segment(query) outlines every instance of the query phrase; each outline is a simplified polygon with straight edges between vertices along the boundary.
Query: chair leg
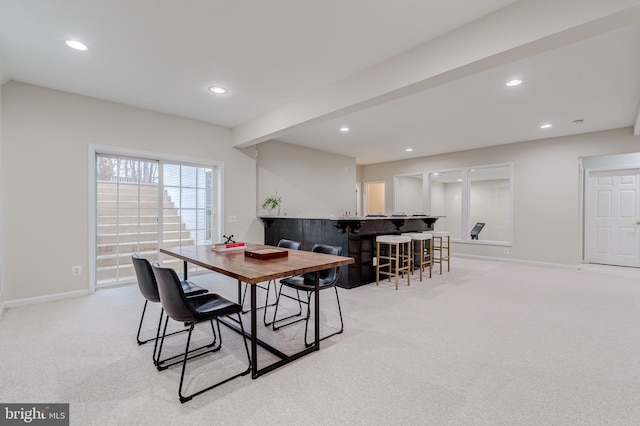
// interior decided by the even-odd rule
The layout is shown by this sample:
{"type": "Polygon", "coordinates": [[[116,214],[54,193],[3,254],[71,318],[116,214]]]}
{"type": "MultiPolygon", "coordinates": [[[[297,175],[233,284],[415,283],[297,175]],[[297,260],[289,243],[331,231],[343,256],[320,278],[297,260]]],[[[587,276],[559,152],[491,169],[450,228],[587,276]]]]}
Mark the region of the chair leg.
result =
{"type": "MultiPolygon", "coordinates": [[[[341,325],[339,330],[333,333],[323,337],[319,339],[321,341],[338,334],[342,333],[344,330],[344,326],[340,303],[338,294],[337,287],[333,286],[335,291],[340,321],[341,325]]],[[[311,347],[315,343],[308,343],[307,341],[308,325],[310,317],[310,313],[311,299],[313,292],[309,292],[308,303],[308,314],[306,319],[305,328],[305,347],[311,347]]]]}
{"type": "MultiPolygon", "coordinates": [[[[167,334],[166,333],[169,317],[166,316],[164,328],[160,345],[157,355],[154,347],[154,364],[159,372],[179,363],[182,361],[167,362],[181,358],[183,354],[174,355],[165,359],[161,359],[161,352],[165,337],[178,333],[179,332],[167,334]]],[[[206,348],[213,348],[211,350],[197,354],[188,358],[191,359],[206,354],[206,353],[218,351],[221,347],[221,337],[218,343],[218,336],[220,335],[219,328],[216,336],[216,331],[213,325],[213,321],[210,321],[213,334],[213,340],[211,343],[191,350],[190,353],[196,352],[206,348]]],[[[189,329],[185,329],[178,332],[189,331],[189,329]]]]}
{"type": "MultiPolygon", "coordinates": [[[[271,287],[271,282],[274,280],[270,280],[267,285],[267,290],[266,288],[267,293],[264,310],[263,313],[263,321],[265,326],[269,326],[274,322],[268,322],[267,319],[267,307],[272,306],[276,306],[278,298],[277,290],[275,282],[274,281],[273,287],[276,292],[276,302],[269,304],[269,295],[271,287]]],[[[274,317],[275,319],[275,314],[274,317]]]]}
{"type": "MultiPolygon", "coordinates": [[[[143,308],[142,314],[140,320],[139,326],[136,339],[139,346],[146,343],[152,339],[150,339],[142,341],[140,339],[140,335],[144,317],[148,302],[145,298],[145,302],[143,308]]],[[[157,341],[157,337],[156,335],[156,339],[157,341]]]]}
{"type": "Polygon", "coordinates": [[[279,303],[280,298],[280,294],[282,290],[282,283],[280,287],[280,292],[278,292],[278,297],[277,295],[276,301],[273,319],[271,323],[273,326],[273,330],[275,330],[275,322],[277,314],[279,303]]]}
{"type": "MultiPolygon", "coordinates": [[[[241,328],[241,334],[244,344],[248,362],[247,369],[212,385],[206,388],[188,395],[183,395],[183,385],[187,361],[194,357],[188,357],[191,334],[196,323],[191,324],[187,340],[184,357],[182,363],[182,369],[178,393],[180,402],[184,403],[190,400],[194,397],[214,388],[230,381],[238,377],[246,375],[251,371],[251,362],[248,345],[245,336],[243,324],[239,313],[237,318],[241,328]]],[[[217,317],[216,322],[218,331],[218,335],[220,335],[220,345],[221,343],[220,326],[217,317]]]]}
{"type": "MultiPolygon", "coordinates": [[[[161,307],[161,311],[157,331],[155,337],[144,340],[140,340],[141,329],[146,311],[147,306],[149,301],[145,300],[136,339],[139,346],[147,343],[154,340],[154,349],[152,358],[155,366],[157,363],[157,356],[158,342],[160,339],[160,333],[162,322],[163,315],[164,311],[161,307]]],[[[167,335],[168,336],[188,331],[188,329],[178,330],[167,335]]]]}
{"type": "Polygon", "coordinates": [[[379,256],[377,257],[376,266],[376,286],[380,285],[379,284],[379,280],[380,260],[380,243],[378,242],[376,242],[376,256],[379,256]]]}
{"type": "Polygon", "coordinates": [[[450,272],[450,236],[447,236],[447,259],[446,257],[447,263],[447,271],[450,272]]]}
{"type": "MultiPolygon", "coordinates": [[[[157,354],[157,358],[154,358],[154,363],[159,370],[160,370],[159,361],[164,342],[166,335],[166,330],[168,322],[169,317],[167,316],[165,320],[164,331],[163,329],[162,337],[160,341],[160,343],[157,354]]],[[[162,311],[161,314],[160,323],[162,323],[162,311]]],[[[154,356],[155,354],[155,347],[154,349],[154,356]]]]}
{"type": "Polygon", "coordinates": [[[428,248],[429,264],[429,278],[432,278],[433,260],[433,243],[432,239],[429,239],[428,242],[429,250],[428,248]]]}
{"type": "Polygon", "coordinates": [[[182,394],[182,390],[184,378],[188,356],[190,341],[192,333],[195,323],[192,323],[189,329],[184,356],[182,363],[182,368],[179,387],[179,397],[181,404],[191,399],[193,397],[184,397],[182,394]]]}
{"type": "Polygon", "coordinates": [[[241,312],[244,314],[250,311],[250,309],[246,310],[244,308],[245,301],[247,293],[248,287],[249,285],[245,283],[244,286],[244,290],[241,302],[242,310],[241,312]]]}
{"type": "MultiPolygon", "coordinates": [[[[420,260],[419,265],[419,276],[420,282],[422,282],[423,276],[424,267],[423,263],[424,249],[424,241],[420,240],[418,245],[419,245],[420,260]]],[[[415,259],[414,261],[414,266],[415,264],[415,259]]],[[[413,256],[412,259],[414,259],[413,256]]]]}
{"type": "Polygon", "coordinates": [[[400,257],[399,256],[400,246],[398,245],[396,246],[395,257],[395,266],[396,270],[395,277],[395,289],[398,290],[399,276],[400,274],[398,270],[399,266],[400,257]]]}
{"type": "Polygon", "coordinates": [[[302,303],[300,299],[300,295],[298,290],[296,290],[297,295],[297,299],[299,306],[299,313],[291,315],[280,319],[276,319],[280,299],[282,296],[287,297],[291,299],[296,300],[296,299],[290,296],[282,294],[282,290],[283,284],[281,284],[279,289],[278,294],[275,305],[275,309],[274,313],[273,320],[270,324],[271,324],[274,331],[292,324],[306,320],[303,318],[284,324],[280,326],[276,326],[276,323],[278,323],[293,317],[300,316],[302,315],[302,303]]]}
{"type": "MultiPolygon", "coordinates": [[[[161,308],[160,318],[159,320],[158,327],[155,340],[153,355],[153,359],[154,365],[158,366],[158,361],[160,357],[160,352],[157,352],[158,346],[158,341],[159,339],[163,316],[164,310],[165,309],[161,308]]],[[[161,351],[162,344],[164,340],[165,334],[163,332],[160,348],[161,351]]],[[[165,328],[165,333],[166,331],[166,326],[165,328]]]]}
{"type": "MultiPolygon", "coordinates": [[[[265,305],[257,308],[258,309],[262,309],[266,310],[267,306],[274,306],[276,303],[269,304],[269,294],[272,280],[270,280],[267,285],[267,287],[263,287],[259,286],[257,287],[266,290],[267,295],[266,296],[265,305]]],[[[248,309],[244,309],[245,302],[247,294],[248,288],[248,284],[245,283],[245,286],[241,302],[242,310],[242,314],[246,314],[246,313],[250,312],[250,308],[248,309]]],[[[265,325],[271,325],[269,324],[265,322],[265,325]]],[[[266,321],[266,312],[265,314],[265,321],[266,321]]],[[[275,289],[275,282],[274,287],[275,289]]]]}
{"type": "MultiPolygon", "coordinates": [[[[155,337],[144,340],[140,340],[140,335],[144,317],[148,302],[146,299],[145,302],[141,318],[137,335],[137,341],[138,345],[146,344],[151,341],[155,341],[157,346],[157,342],[160,337],[159,331],[160,329],[160,324],[159,326],[155,337]]],[[[171,335],[188,331],[184,329],[177,331],[168,334],[171,335]]],[[[163,310],[161,309],[160,323],[162,320],[163,310]]]]}

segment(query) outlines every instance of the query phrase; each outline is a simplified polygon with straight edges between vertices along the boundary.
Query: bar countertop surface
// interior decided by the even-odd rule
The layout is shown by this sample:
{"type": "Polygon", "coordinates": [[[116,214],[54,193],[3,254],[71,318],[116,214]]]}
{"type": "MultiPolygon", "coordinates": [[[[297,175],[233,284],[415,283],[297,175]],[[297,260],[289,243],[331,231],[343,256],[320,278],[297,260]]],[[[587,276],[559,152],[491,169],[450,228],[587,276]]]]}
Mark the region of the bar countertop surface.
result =
{"type": "Polygon", "coordinates": [[[417,215],[382,215],[360,216],[331,216],[323,217],[301,216],[294,216],[258,215],[258,218],[263,219],[311,219],[324,220],[347,221],[351,220],[354,221],[375,220],[404,219],[434,219],[443,218],[443,216],[417,215]]]}

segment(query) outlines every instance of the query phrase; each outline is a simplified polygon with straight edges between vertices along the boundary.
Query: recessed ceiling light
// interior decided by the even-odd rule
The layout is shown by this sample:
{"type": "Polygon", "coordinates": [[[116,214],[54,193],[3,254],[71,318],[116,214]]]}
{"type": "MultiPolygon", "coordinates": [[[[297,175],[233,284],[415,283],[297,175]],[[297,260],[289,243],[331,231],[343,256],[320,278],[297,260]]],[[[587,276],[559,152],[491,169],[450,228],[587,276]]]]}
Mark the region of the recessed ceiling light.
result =
{"type": "Polygon", "coordinates": [[[340,128],[340,131],[343,132],[349,132],[350,129],[348,127],[344,126],[340,128]]]}
{"type": "Polygon", "coordinates": [[[412,152],[413,150],[413,148],[406,148],[405,151],[408,152],[412,152]]]}
{"type": "Polygon", "coordinates": [[[545,124],[544,124],[540,126],[541,129],[545,129],[553,127],[552,126],[552,124],[547,124],[549,123],[545,124]]]}
{"type": "Polygon", "coordinates": [[[521,84],[522,84],[522,80],[518,79],[512,79],[506,83],[507,86],[512,87],[517,86],[521,84]]]}
{"type": "Polygon", "coordinates": [[[210,89],[208,90],[215,94],[225,94],[229,91],[225,88],[220,86],[212,86],[208,88],[210,89]]]}
{"type": "Polygon", "coordinates": [[[75,49],[75,50],[84,51],[88,50],[87,46],[81,42],[76,40],[68,40],[64,43],[69,47],[75,49]]]}

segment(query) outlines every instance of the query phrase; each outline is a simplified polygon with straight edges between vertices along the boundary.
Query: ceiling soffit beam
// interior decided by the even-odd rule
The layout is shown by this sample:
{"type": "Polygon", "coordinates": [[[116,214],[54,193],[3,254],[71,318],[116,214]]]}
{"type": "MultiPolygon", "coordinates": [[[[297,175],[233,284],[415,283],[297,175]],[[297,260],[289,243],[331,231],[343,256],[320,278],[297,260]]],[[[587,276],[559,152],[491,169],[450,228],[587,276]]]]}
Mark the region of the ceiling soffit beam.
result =
{"type": "Polygon", "coordinates": [[[232,129],[233,145],[238,148],[251,146],[280,136],[302,127],[336,118],[453,81],[473,74],[563,46],[640,21],[640,0],[522,0],[410,50],[373,66],[327,87],[288,103],[232,129]]]}

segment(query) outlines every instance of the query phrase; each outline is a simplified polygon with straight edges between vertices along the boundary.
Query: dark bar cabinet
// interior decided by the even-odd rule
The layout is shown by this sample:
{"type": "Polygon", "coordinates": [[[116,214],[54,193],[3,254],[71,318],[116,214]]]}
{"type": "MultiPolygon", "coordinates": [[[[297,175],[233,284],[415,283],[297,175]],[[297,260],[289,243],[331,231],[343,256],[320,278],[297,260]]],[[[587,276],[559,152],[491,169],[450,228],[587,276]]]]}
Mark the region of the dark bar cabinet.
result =
{"type": "Polygon", "coordinates": [[[280,239],[284,238],[302,242],[300,249],[310,251],[314,244],[325,244],[342,247],[342,255],[355,258],[355,263],[341,268],[338,286],[345,288],[351,288],[370,283],[375,281],[375,237],[381,235],[400,234],[406,232],[420,232],[433,229],[434,224],[438,217],[428,216],[386,216],[364,217],[316,218],[293,218],[282,216],[260,216],[265,231],[264,243],[270,245],[276,245],[280,239]]]}

